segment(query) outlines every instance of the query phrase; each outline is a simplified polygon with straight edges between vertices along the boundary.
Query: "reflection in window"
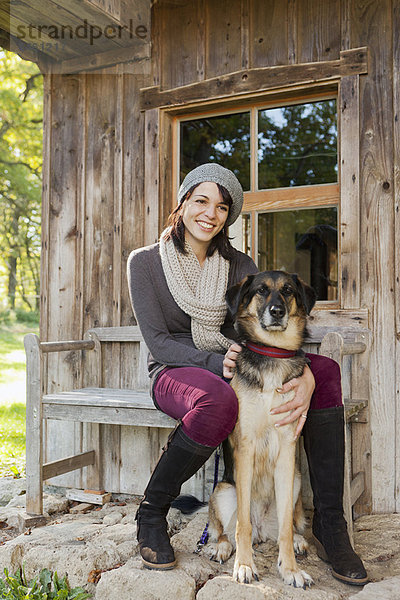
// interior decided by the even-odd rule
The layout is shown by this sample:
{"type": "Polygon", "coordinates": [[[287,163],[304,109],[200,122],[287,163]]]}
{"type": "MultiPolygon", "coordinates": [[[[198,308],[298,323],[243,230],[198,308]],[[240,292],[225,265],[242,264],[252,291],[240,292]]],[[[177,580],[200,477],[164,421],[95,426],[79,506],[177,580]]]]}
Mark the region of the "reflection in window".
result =
{"type": "Polygon", "coordinates": [[[262,213],[258,213],[258,266],[260,270],[268,270],[277,269],[297,273],[301,278],[312,286],[316,292],[318,300],[337,300],[337,281],[338,275],[337,252],[337,208],[328,208],[262,213]]]}
{"type": "Polygon", "coordinates": [[[336,99],[327,100],[258,111],[258,189],[265,189],[337,182],[337,134],[336,99]]]}
{"type": "Polygon", "coordinates": [[[242,213],[242,238],[243,242],[242,246],[243,248],[243,252],[251,257],[251,216],[247,213],[242,213]]]}
{"type": "Polygon", "coordinates": [[[181,182],[187,173],[198,165],[209,162],[216,162],[227,168],[231,169],[236,175],[245,191],[250,190],[250,112],[245,112],[214,117],[183,121],[180,124],[180,180],[181,182]]]}

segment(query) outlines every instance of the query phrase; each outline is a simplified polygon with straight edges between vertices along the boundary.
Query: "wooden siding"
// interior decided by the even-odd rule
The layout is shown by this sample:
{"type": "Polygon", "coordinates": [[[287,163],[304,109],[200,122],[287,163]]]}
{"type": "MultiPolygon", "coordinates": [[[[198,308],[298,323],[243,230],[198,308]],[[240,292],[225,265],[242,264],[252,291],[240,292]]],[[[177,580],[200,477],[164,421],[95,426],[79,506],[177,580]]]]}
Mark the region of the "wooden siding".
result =
{"type": "MultiPolygon", "coordinates": [[[[127,74],[117,66],[88,75],[45,76],[45,165],[43,194],[42,339],[79,338],[91,326],[127,325],[133,322],[125,276],[126,261],[131,249],[154,241],[174,201],[172,194],[172,120],[167,112],[156,108],[141,113],[139,89],[159,84],[161,92],[247,69],[339,60],[341,52],[367,46],[369,55],[368,74],[350,76],[340,89],[344,135],[341,158],[346,161],[342,171],[342,254],[347,273],[341,284],[347,298],[342,313],[325,311],[322,318],[331,324],[340,321],[347,312],[367,311],[372,334],[370,384],[370,431],[362,423],[353,439],[356,464],[372,464],[372,506],[361,498],[358,511],[389,512],[400,508],[400,397],[400,294],[399,271],[400,220],[399,213],[400,177],[399,73],[400,69],[400,0],[304,0],[158,1],[152,9],[152,72],[150,76],[127,74]],[[356,213],[360,227],[346,230],[347,219],[356,213]],[[359,103],[346,104],[355,89],[359,103]],[[359,252],[353,252],[357,240],[359,252]]],[[[158,433],[139,432],[127,427],[90,426],[99,429],[90,431],[73,424],[60,430],[53,423],[47,432],[47,461],[83,449],[88,437],[99,434],[103,445],[104,488],[125,492],[132,491],[132,475],[144,482],[162,441],[158,433]],[[150,455],[150,463],[139,469],[135,458],[138,453],[150,455]]],[[[103,378],[110,385],[129,387],[133,377],[134,351],[112,345],[103,378]]],[[[70,354],[59,359],[49,358],[49,389],[80,384],[82,377],[70,354]]],[[[68,474],[55,480],[78,487],[85,482],[68,474]]]]}
{"type": "Polygon", "coordinates": [[[394,252],[395,242],[393,188],[393,136],[392,39],[393,25],[392,4],[391,0],[383,0],[378,3],[372,2],[352,3],[350,22],[350,46],[366,39],[370,50],[370,73],[360,81],[360,168],[361,190],[360,196],[361,238],[361,303],[370,310],[370,325],[374,335],[372,347],[370,369],[371,395],[371,441],[373,510],[379,512],[391,512],[395,510],[396,460],[400,460],[400,456],[396,456],[396,438],[400,432],[396,431],[395,356],[394,280],[395,276],[394,252]],[[387,43],[382,43],[382,32],[385,32],[387,43]]]}

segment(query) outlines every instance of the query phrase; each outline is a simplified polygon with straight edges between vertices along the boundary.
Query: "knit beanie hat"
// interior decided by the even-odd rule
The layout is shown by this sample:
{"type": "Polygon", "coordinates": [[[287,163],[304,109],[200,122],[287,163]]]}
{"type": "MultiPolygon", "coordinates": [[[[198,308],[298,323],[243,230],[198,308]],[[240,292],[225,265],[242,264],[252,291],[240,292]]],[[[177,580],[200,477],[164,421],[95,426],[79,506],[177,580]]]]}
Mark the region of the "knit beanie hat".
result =
{"type": "Polygon", "coordinates": [[[232,199],[232,204],[226,224],[229,226],[234,223],[240,214],[243,203],[243,190],[241,185],[235,174],[230,170],[216,163],[207,163],[197,167],[188,173],[184,179],[178,191],[178,204],[182,203],[187,193],[192,187],[204,182],[213,182],[222,185],[229,193],[232,199]]]}

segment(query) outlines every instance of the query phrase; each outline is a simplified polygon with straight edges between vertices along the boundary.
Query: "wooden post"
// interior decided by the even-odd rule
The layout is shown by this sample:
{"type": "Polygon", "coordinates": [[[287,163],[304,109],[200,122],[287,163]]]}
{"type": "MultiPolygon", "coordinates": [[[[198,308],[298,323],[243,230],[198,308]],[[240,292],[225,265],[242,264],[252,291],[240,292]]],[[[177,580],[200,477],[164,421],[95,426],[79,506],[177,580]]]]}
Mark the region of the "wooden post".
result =
{"type": "MultiPolygon", "coordinates": [[[[351,462],[351,435],[350,424],[345,422],[344,427],[344,441],[345,445],[344,464],[344,480],[343,503],[344,515],[347,522],[347,526],[350,542],[354,548],[352,509],[351,496],[351,479],[352,475],[351,462]]],[[[336,332],[329,332],[324,337],[321,343],[320,350],[320,354],[328,357],[334,360],[342,367],[342,358],[345,344],[342,336],[336,332]]]]}
{"type": "MultiPolygon", "coordinates": [[[[83,470],[83,480],[85,488],[94,489],[101,489],[103,485],[103,479],[100,466],[101,464],[102,439],[101,432],[101,425],[98,423],[83,423],[82,449],[85,451],[95,450],[95,455],[94,462],[83,470]]],[[[85,333],[84,339],[92,340],[94,343],[94,350],[85,354],[83,377],[83,386],[101,387],[102,383],[102,356],[101,343],[97,334],[93,330],[85,333]]]]}
{"type": "Polygon", "coordinates": [[[369,392],[370,386],[370,369],[369,365],[370,349],[372,341],[372,334],[368,331],[364,331],[356,334],[355,341],[365,344],[366,348],[365,352],[354,357],[352,363],[352,387],[356,392],[358,398],[367,400],[368,404],[352,421],[352,462],[353,474],[364,472],[365,484],[363,492],[359,497],[354,505],[354,514],[356,518],[359,515],[370,514],[372,510],[372,486],[371,455],[371,435],[370,404],[369,392]]]}
{"type": "Polygon", "coordinates": [[[42,412],[41,397],[41,359],[40,344],[38,336],[34,334],[27,334],[24,339],[24,343],[26,355],[27,378],[26,397],[26,513],[34,515],[41,515],[43,512],[43,480],[42,476],[43,450],[42,412]]]}

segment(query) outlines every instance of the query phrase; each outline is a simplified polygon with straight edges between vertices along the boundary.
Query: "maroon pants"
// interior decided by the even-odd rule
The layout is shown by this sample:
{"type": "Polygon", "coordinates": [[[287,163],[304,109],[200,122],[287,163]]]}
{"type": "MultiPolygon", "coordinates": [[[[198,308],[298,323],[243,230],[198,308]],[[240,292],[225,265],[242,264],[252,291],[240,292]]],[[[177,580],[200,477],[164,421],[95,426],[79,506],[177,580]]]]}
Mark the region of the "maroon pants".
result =
{"type": "MultiPolygon", "coordinates": [[[[238,403],[236,395],[229,383],[207,370],[195,367],[182,367],[178,368],[168,368],[162,372],[158,378],[154,388],[154,399],[161,411],[176,419],[181,419],[183,432],[190,438],[196,442],[207,446],[216,447],[230,434],[236,423],[238,412],[238,403]]],[[[341,378],[339,365],[333,360],[323,356],[307,353],[307,357],[310,361],[310,367],[315,379],[315,388],[311,401],[310,410],[315,410],[342,406],[341,378]]]]}

